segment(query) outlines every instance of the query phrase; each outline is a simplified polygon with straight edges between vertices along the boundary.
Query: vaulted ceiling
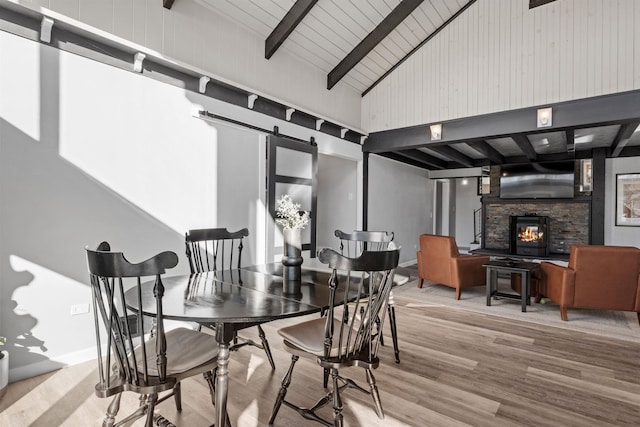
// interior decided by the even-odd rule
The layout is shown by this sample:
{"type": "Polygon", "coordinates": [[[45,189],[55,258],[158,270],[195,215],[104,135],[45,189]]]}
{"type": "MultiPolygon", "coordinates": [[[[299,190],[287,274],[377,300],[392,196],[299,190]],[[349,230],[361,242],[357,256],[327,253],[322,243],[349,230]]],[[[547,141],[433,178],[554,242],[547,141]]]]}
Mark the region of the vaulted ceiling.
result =
{"type": "MultiPolygon", "coordinates": [[[[278,0],[196,0],[202,4],[257,34],[265,40],[265,58],[274,58],[282,48],[323,71],[327,76],[327,85],[329,89],[339,82],[343,82],[364,94],[411,53],[432,37],[442,28],[476,0],[278,0]]],[[[187,0],[164,0],[165,8],[176,2],[187,0]]]]}
{"type": "MultiPolygon", "coordinates": [[[[364,95],[406,59],[473,4],[474,0],[195,0],[207,7],[255,33],[265,40],[265,58],[273,59],[285,50],[326,73],[328,90],[340,82],[348,85],[364,95]]],[[[434,141],[429,138],[429,125],[371,133],[363,146],[364,151],[378,154],[427,169],[463,168],[499,164],[591,158],[595,149],[605,150],[607,157],[640,155],[640,113],[634,105],[640,105],[640,93],[603,98],[592,103],[572,102],[554,106],[555,113],[562,112],[550,128],[542,129],[530,125],[535,122],[535,108],[456,120],[443,124],[445,129],[442,139],[434,141]],[[604,116],[597,113],[610,105],[615,106],[604,116]]],[[[555,0],[529,0],[530,9],[555,0]]],[[[163,0],[164,6],[169,9],[176,2],[188,0],[163,0]]]]}

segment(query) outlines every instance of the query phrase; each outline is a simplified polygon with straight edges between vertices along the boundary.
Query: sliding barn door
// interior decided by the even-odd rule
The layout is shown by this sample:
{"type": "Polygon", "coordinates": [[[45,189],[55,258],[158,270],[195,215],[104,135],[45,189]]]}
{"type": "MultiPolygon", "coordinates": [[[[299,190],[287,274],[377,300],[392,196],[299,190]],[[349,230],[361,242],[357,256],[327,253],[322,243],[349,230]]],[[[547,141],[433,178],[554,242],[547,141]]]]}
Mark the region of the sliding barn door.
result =
{"type": "Polygon", "coordinates": [[[272,261],[278,261],[283,252],[282,228],[275,223],[276,213],[276,203],[284,194],[289,194],[295,202],[301,204],[301,209],[310,212],[310,223],[302,233],[303,245],[303,251],[309,251],[308,257],[315,257],[316,250],[317,174],[317,161],[318,153],[316,143],[308,143],[278,136],[267,136],[268,147],[267,162],[267,191],[268,211],[270,216],[267,228],[267,249],[268,259],[272,261]]]}

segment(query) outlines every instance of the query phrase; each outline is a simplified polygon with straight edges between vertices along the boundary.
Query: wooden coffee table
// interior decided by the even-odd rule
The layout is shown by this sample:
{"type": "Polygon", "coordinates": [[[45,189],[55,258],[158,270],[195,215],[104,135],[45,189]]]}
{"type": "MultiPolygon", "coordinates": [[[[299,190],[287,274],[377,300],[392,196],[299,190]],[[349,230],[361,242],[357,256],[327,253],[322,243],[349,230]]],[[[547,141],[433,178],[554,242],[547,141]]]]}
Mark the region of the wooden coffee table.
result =
{"type": "Polygon", "coordinates": [[[487,306],[491,306],[491,298],[497,297],[520,300],[522,307],[522,312],[526,312],[526,306],[530,304],[530,292],[531,272],[540,267],[537,263],[512,260],[492,260],[482,265],[487,269],[486,286],[486,302],[487,306]],[[508,293],[499,292],[497,284],[498,272],[510,273],[517,273],[521,274],[522,280],[522,287],[520,296],[508,293]]]}

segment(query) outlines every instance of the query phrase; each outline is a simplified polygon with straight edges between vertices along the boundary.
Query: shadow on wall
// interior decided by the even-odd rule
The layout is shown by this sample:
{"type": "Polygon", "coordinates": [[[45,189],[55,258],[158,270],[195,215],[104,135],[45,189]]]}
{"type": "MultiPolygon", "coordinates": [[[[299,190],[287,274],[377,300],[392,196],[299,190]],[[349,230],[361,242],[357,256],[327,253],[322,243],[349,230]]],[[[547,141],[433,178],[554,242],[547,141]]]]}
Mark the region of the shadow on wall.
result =
{"type": "MultiPolygon", "coordinates": [[[[10,354],[10,380],[14,381],[58,368],[71,359],[69,355],[81,353],[95,346],[92,315],[70,316],[70,304],[91,302],[84,247],[97,245],[101,240],[110,240],[114,249],[124,251],[132,262],[140,261],[162,250],[172,250],[181,254],[184,248],[183,237],[59,156],[60,109],[58,50],[40,46],[40,119],[39,128],[40,140],[36,140],[0,116],[0,204],[2,208],[0,225],[0,334],[7,337],[6,349],[10,354]],[[20,258],[37,267],[34,271],[17,271],[12,265],[13,258],[20,258]],[[48,271],[46,283],[39,282],[36,271],[41,268],[48,271]]],[[[174,273],[188,272],[187,263],[181,263],[174,273]]],[[[118,126],[105,117],[105,126],[118,126]]],[[[95,357],[95,350],[91,350],[88,357],[95,357]]]]}

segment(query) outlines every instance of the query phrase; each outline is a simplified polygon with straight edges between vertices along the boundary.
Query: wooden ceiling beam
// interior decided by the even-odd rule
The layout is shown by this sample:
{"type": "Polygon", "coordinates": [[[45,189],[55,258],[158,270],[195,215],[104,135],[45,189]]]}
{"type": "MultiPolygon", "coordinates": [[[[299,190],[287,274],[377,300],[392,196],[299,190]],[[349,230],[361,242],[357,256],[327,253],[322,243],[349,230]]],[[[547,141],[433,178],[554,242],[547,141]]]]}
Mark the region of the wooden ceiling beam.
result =
{"type": "Polygon", "coordinates": [[[529,9],[533,9],[533,8],[541,6],[545,4],[552,2],[556,0],[529,0],[529,9]]]}
{"type": "Polygon", "coordinates": [[[400,155],[400,156],[414,160],[430,166],[437,169],[447,169],[447,163],[443,160],[437,158],[416,149],[413,150],[407,150],[397,151],[396,154],[400,155]]]}
{"type": "Polygon", "coordinates": [[[395,64],[381,76],[362,93],[362,98],[366,95],[376,86],[390,74],[410,57],[422,48],[427,43],[463,13],[473,4],[478,0],[470,0],[452,16],[433,32],[429,34],[427,38],[423,40],[399,61],[395,64]]]}
{"type": "Polygon", "coordinates": [[[399,152],[388,152],[384,153],[376,153],[377,155],[406,164],[429,170],[436,169],[444,169],[447,167],[437,167],[421,161],[417,160],[412,157],[399,154],[399,152]]]}
{"type": "Polygon", "coordinates": [[[472,142],[468,142],[467,144],[477,151],[485,156],[493,164],[503,164],[505,160],[502,154],[485,141],[476,141],[472,142]]]}
{"type": "Polygon", "coordinates": [[[575,152],[575,130],[573,129],[567,129],[565,132],[566,145],[566,149],[567,153],[574,154],[575,152]]]}
{"type": "Polygon", "coordinates": [[[452,160],[460,164],[465,167],[474,167],[475,165],[473,159],[460,152],[454,148],[448,145],[441,145],[439,146],[429,146],[428,148],[435,151],[452,160]]]}
{"type": "Polygon", "coordinates": [[[612,142],[610,149],[611,153],[611,157],[618,157],[628,142],[629,139],[633,134],[640,124],[640,122],[631,122],[626,124],[621,125],[616,136],[612,142]]]}
{"type": "Polygon", "coordinates": [[[421,4],[424,0],[403,0],[392,10],[374,30],[370,33],[344,58],[340,62],[328,75],[327,80],[327,89],[331,89],[336,84],[390,33],[421,4]]]}
{"type": "Polygon", "coordinates": [[[525,134],[516,134],[511,136],[520,149],[526,156],[530,161],[535,162],[537,159],[537,153],[533,147],[533,146],[525,134]]]}
{"type": "Polygon", "coordinates": [[[297,0],[291,8],[282,19],[267,38],[265,42],[265,58],[269,60],[272,56],[313,7],[317,2],[317,0],[297,0]]]}

